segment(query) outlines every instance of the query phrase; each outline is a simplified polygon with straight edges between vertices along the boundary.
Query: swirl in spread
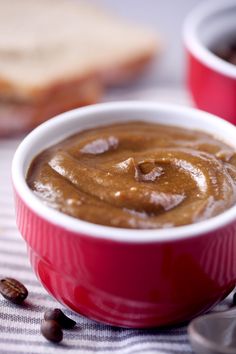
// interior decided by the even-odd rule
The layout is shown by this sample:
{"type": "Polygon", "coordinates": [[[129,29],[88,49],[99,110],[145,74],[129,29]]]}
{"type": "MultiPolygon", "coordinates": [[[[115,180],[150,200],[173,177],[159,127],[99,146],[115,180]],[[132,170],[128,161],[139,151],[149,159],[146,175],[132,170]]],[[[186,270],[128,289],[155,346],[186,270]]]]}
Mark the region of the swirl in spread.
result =
{"type": "Polygon", "coordinates": [[[236,201],[236,153],[231,147],[209,135],[199,131],[194,131],[172,126],[141,122],[129,122],[101,127],[81,132],[44,151],[34,159],[28,172],[27,181],[31,189],[49,206],[74,217],[94,223],[117,227],[142,229],[159,228],[164,228],[194,223],[217,215],[232,206],[236,201]]]}

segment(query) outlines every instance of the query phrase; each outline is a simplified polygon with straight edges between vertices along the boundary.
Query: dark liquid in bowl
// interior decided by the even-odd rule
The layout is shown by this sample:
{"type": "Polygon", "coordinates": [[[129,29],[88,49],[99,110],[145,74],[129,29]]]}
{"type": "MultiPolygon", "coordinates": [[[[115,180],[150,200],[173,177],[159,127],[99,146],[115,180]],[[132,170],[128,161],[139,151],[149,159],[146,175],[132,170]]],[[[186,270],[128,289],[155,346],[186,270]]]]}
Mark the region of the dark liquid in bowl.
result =
{"type": "Polygon", "coordinates": [[[212,50],[213,53],[222,59],[229,62],[230,63],[236,65],[236,35],[233,39],[229,40],[227,40],[223,43],[216,45],[215,46],[212,50]]]}

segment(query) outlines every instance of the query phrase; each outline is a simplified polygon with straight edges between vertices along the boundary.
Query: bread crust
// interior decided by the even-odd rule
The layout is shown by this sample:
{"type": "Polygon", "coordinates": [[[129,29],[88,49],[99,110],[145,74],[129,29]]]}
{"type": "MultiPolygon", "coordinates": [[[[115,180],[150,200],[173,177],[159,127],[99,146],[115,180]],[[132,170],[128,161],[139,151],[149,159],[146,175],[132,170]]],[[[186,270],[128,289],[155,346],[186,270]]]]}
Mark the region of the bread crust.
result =
{"type": "Polygon", "coordinates": [[[68,83],[58,83],[45,92],[44,96],[41,96],[39,100],[35,101],[15,101],[3,99],[0,99],[0,137],[6,137],[23,133],[32,129],[44,121],[60,113],[76,108],[98,102],[103,92],[102,86],[97,79],[90,79],[81,83],[81,80],[68,83]]]}
{"type": "Polygon", "coordinates": [[[130,60],[125,63],[121,65],[114,66],[110,68],[108,68],[101,73],[102,79],[105,85],[108,86],[116,86],[123,85],[127,84],[137,78],[140,74],[144,73],[147,69],[149,64],[153,61],[155,50],[152,50],[154,51],[145,54],[134,60],[130,60]]]}

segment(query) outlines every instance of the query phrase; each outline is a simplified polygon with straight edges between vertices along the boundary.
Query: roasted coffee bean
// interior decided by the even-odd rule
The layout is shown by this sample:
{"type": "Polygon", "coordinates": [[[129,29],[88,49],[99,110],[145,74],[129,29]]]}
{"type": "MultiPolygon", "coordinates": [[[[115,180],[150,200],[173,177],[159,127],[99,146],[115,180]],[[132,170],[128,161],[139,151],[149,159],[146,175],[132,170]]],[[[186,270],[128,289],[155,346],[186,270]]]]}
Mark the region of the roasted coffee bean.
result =
{"type": "Polygon", "coordinates": [[[73,328],[76,324],[76,322],[65,315],[60,309],[56,308],[57,309],[50,309],[45,312],[44,317],[45,320],[54,320],[59,323],[61,327],[65,329],[69,329],[73,328]]]}
{"type": "Polygon", "coordinates": [[[0,292],[4,298],[16,304],[20,304],[25,300],[28,295],[28,291],[24,285],[17,280],[12,278],[5,278],[0,280],[0,292]]]}
{"type": "Polygon", "coordinates": [[[41,324],[41,332],[44,337],[48,340],[53,342],[58,343],[63,339],[63,332],[61,327],[59,324],[59,323],[54,320],[43,320],[41,324]]]}

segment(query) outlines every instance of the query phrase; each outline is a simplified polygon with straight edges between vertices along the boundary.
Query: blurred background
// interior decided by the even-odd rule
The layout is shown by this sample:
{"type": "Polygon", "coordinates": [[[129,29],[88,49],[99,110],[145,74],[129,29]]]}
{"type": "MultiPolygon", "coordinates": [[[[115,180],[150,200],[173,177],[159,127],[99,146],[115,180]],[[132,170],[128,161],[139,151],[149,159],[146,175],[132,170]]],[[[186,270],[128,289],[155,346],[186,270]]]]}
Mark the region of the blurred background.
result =
{"type": "Polygon", "coordinates": [[[203,2],[207,2],[204,0],[132,0],[118,1],[116,0],[91,0],[96,4],[100,4],[110,9],[114,12],[134,22],[146,25],[155,31],[162,41],[162,53],[155,61],[147,73],[135,84],[142,87],[155,87],[156,85],[173,86],[182,86],[184,83],[184,51],[182,39],[182,28],[183,22],[186,16],[193,7],[203,2]]]}
{"type": "Polygon", "coordinates": [[[189,104],[191,102],[185,87],[185,57],[182,34],[184,20],[190,11],[205,0],[128,0],[124,1],[110,0],[40,0],[0,0],[0,136],[9,136],[29,131],[42,122],[62,112],[85,105],[103,101],[130,99],[138,99],[189,104]],[[140,62],[143,70],[135,68],[140,62]],[[158,43],[156,56],[155,51],[156,37],[158,43]],[[120,76],[125,78],[122,82],[120,86],[120,76]],[[146,27],[152,33],[146,32],[146,27]],[[95,9],[89,5],[95,5],[95,9]],[[132,75],[133,80],[129,80],[132,75]]]}

